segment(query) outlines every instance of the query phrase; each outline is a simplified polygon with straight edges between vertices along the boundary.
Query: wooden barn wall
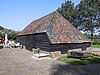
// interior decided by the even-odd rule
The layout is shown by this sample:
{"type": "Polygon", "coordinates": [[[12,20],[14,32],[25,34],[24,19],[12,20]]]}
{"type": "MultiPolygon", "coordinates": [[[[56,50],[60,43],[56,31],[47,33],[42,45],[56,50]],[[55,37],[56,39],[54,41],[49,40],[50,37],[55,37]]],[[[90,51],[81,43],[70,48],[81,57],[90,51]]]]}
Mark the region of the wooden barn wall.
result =
{"type": "Polygon", "coordinates": [[[23,45],[27,47],[25,48],[31,51],[32,51],[32,48],[40,48],[42,52],[43,51],[46,52],[57,51],[61,51],[62,53],[66,53],[69,51],[67,50],[74,49],[82,48],[80,49],[85,50],[87,46],[88,47],[92,46],[91,45],[90,43],[77,43],[63,44],[50,44],[50,41],[48,37],[45,33],[40,33],[42,34],[37,34],[22,36],[18,36],[16,39],[16,41],[21,43],[23,45]]]}
{"type": "Polygon", "coordinates": [[[35,34],[31,35],[19,36],[16,38],[16,42],[18,42],[25,46],[26,48],[27,49],[31,51],[32,51],[32,48],[39,48],[43,51],[48,51],[49,53],[50,49],[50,42],[46,34],[44,33],[40,33],[42,34],[35,34]]]}
{"type": "Polygon", "coordinates": [[[17,36],[16,38],[16,42],[22,43],[21,42],[21,36],[17,36]]]}
{"type": "Polygon", "coordinates": [[[81,50],[86,50],[86,48],[91,46],[91,43],[89,42],[85,43],[76,43],[64,44],[54,44],[51,46],[51,50],[54,51],[61,51],[61,53],[67,53],[69,49],[70,50],[73,49],[77,49],[81,48],[81,50]]]}

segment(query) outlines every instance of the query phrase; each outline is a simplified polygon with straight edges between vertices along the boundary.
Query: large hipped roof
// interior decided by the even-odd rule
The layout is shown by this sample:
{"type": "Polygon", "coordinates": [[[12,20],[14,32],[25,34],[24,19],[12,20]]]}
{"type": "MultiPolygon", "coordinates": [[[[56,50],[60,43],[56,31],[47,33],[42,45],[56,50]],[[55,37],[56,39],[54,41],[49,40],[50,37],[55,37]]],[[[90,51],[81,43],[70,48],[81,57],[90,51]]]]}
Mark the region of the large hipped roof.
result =
{"type": "Polygon", "coordinates": [[[76,43],[89,42],[88,38],[85,36],[80,32],[79,31],[78,29],[77,29],[68,21],[61,15],[56,11],[48,15],[34,21],[29,24],[19,35],[25,35],[37,33],[43,33],[45,32],[48,36],[52,44],[63,43],[76,43]]]}

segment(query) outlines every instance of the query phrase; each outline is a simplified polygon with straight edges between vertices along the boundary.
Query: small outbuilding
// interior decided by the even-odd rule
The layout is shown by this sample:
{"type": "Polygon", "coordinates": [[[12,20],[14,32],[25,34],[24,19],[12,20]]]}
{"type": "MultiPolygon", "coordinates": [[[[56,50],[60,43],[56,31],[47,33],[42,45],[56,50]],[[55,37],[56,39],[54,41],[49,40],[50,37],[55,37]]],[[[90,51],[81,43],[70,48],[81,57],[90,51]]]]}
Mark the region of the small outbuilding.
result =
{"type": "Polygon", "coordinates": [[[49,52],[56,51],[62,51],[60,52],[65,53],[69,51],[67,50],[81,48],[82,50],[86,50],[87,47],[91,46],[89,39],[84,35],[77,29],[68,21],[60,14],[56,11],[43,17],[32,22],[21,32],[20,33],[16,38],[16,41],[20,43],[26,47],[26,49],[30,50],[31,52],[32,50],[32,48],[39,48],[43,51],[49,52]]]}
{"type": "Polygon", "coordinates": [[[3,39],[4,38],[0,37],[0,44],[3,44],[3,39]]]}

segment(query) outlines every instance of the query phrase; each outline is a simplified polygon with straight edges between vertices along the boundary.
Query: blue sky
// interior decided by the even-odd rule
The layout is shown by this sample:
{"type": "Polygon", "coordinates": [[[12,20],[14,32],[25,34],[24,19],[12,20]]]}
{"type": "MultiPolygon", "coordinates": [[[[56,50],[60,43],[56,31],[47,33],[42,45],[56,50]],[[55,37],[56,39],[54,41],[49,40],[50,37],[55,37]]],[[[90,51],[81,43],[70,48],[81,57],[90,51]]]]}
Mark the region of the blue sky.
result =
{"type": "MultiPolygon", "coordinates": [[[[62,6],[60,5],[66,1],[64,0],[0,0],[0,26],[2,26],[6,28],[14,30],[19,31],[23,30],[28,24],[34,20],[46,15],[54,11],[59,7],[62,6]]],[[[79,0],[72,0],[72,3],[73,1],[75,5],[79,3],[81,1],[79,0]]]]}

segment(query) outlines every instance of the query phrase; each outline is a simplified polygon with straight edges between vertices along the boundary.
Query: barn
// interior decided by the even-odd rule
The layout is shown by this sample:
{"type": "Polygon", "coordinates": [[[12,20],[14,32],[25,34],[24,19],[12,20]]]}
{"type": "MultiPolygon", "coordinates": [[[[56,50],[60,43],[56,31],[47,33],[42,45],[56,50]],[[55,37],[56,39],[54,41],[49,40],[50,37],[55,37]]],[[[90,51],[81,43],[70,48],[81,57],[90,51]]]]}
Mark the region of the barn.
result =
{"type": "Polygon", "coordinates": [[[87,50],[85,49],[91,45],[89,39],[84,35],[77,29],[68,21],[60,14],[56,11],[53,12],[47,15],[32,22],[23,30],[20,32],[16,38],[16,42],[18,42],[25,46],[26,48],[27,49],[31,51],[32,51],[32,48],[40,48],[42,52],[43,51],[47,52],[58,51],[62,51],[60,52],[65,53],[69,51],[67,50],[81,48],[83,50],[87,50]]]}

